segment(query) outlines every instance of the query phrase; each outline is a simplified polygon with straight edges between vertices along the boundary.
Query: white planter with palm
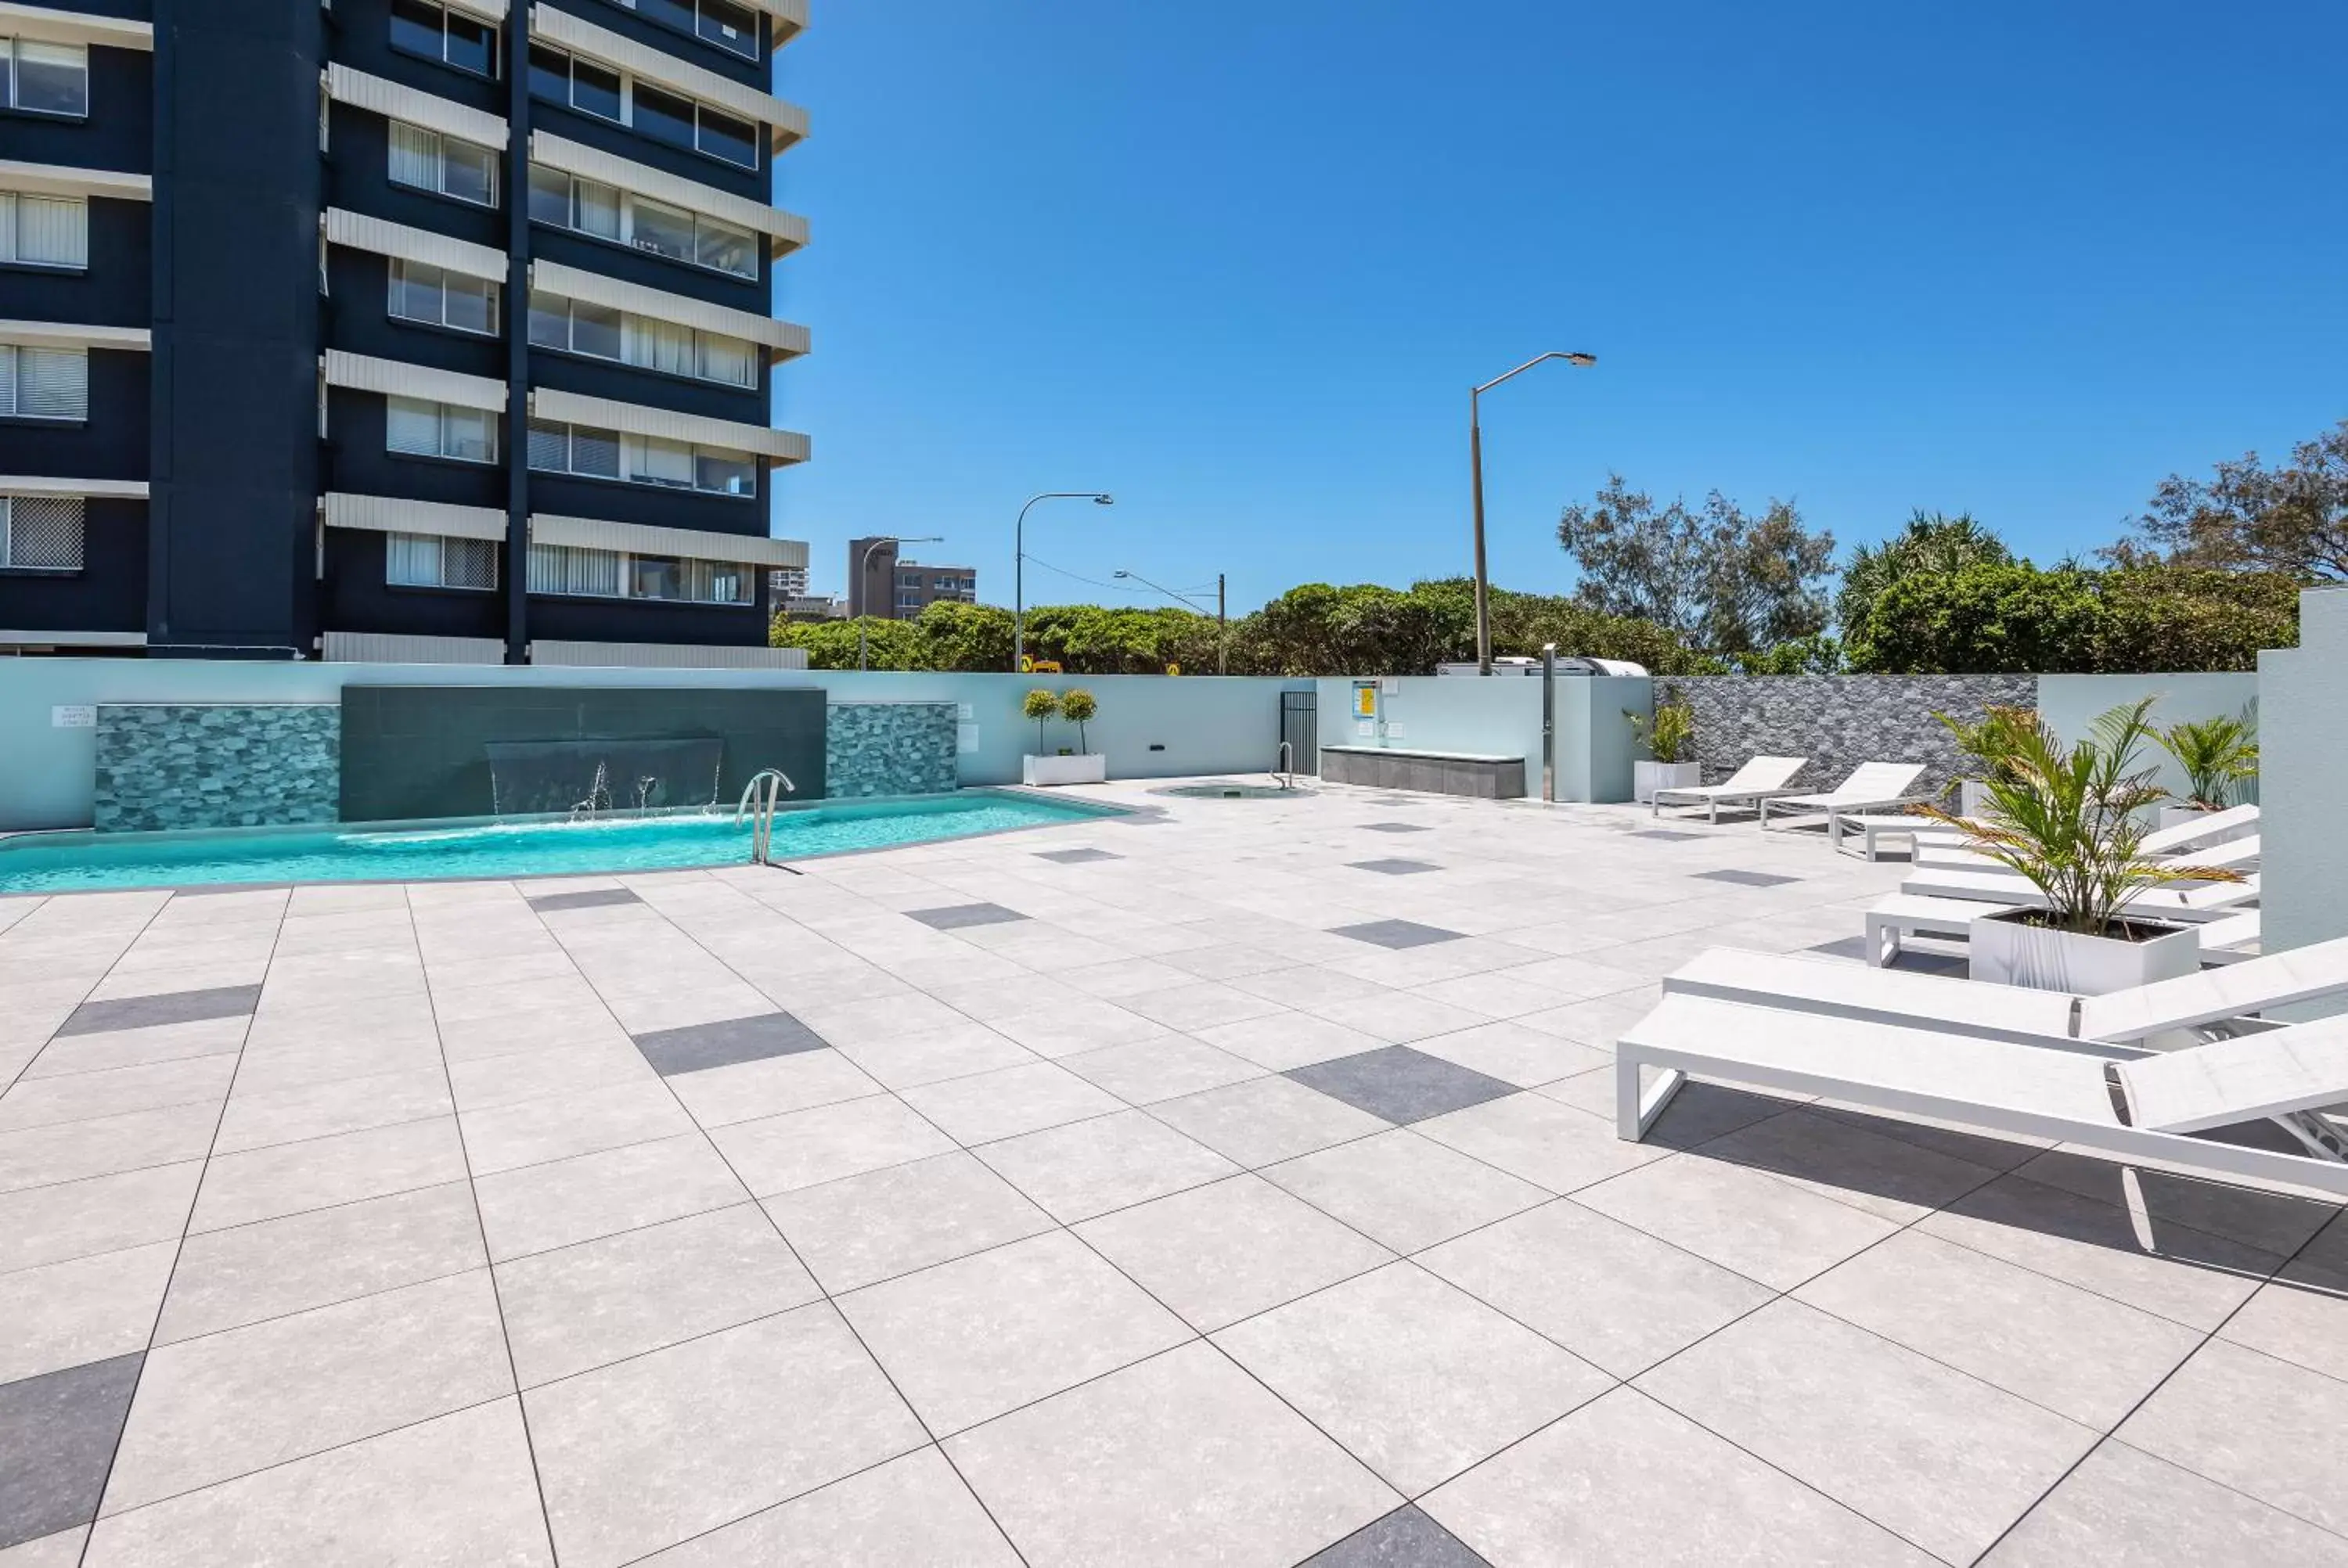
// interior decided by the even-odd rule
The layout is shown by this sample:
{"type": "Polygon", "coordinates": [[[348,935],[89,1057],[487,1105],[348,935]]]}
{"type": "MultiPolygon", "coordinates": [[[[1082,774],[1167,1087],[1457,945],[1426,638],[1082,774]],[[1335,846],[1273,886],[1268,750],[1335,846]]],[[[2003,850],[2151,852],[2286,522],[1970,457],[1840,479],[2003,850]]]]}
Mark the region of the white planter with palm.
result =
{"type": "Polygon", "coordinates": [[[1650,753],[1648,757],[1634,761],[1634,803],[1652,804],[1656,791],[1697,785],[1702,783],[1701,764],[1693,759],[1694,723],[1692,709],[1684,703],[1668,699],[1654,707],[1652,716],[1623,711],[1636,735],[1650,753]]]}
{"type": "MultiPolygon", "coordinates": [[[[1970,821],[1931,807],[1929,813],[1967,832],[1969,847],[2011,868],[2039,889],[2040,906],[1974,919],[1969,930],[1969,973],[1975,980],[2082,994],[2101,994],[2195,972],[2199,966],[2199,936],[2192,928],[2122,917],[2128,901],[2147,889],[2177,883],[2242,880],[2234,870],[2176,865],[2141,853],[2147,809],[2167,796],[2143,764],[2144,746],[2155,734],[2146,718],[2152,698],[2098,718],[2093,737],[2066,749],[2043,720],[2015,710],[1993,712],[1994,723],[1977,729],[1967,749],[1993,747],[1983,783],[1990,797],[1987,817],[1970,821]]],[[[1967,744],[1967,728],[1941,717],[1967,744]]]]}
{"type": "MultiPolygon", "coordinates": [[[[2158,742],[2185,774],[2188,784],[2182,800],[2157,808],[2157,825],[2163,828],[2184,825],[2201,814],[2221,811],[2241,803],[2247,786],[2259,774],[2259,750],[2256,728],[2256,700],[2236,715],[2178,723],[2158,735],[2158,742]]],[[[2256,831],[2245,826],[2242,835],[2256,831]]]]}

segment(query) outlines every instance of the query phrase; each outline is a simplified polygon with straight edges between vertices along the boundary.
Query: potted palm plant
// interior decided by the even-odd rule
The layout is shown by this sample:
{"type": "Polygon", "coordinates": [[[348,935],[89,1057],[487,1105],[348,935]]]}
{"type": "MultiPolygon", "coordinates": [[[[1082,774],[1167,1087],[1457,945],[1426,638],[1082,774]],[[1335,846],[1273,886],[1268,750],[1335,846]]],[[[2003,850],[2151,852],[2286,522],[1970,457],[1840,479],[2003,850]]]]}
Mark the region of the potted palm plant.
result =
{"type": "Polygon", "coordinates": [[[1038,688],[1026,692],[1022,703],[1022,714],[1038,725],[1038,753],[1023,756],[1022,782],[1031,787],[1106,782],[1106,755],[1086,752],[1086,724],[1097,715],[1097,703],[1091,692],[1079,688],[1062,692],[1038,688]],[[1079,745],[1075,752],[1064,747],[1047,754],[1045,726],[1053,717],[1063,717],[1077,726],[1079,745]]]}
{"type": "Polygon", "coordinates": [[[2198,971],[2199,936],[2190,927],[2149,920],[2127,908],[2136,895],[2168,884],[2241,880],[2233,870],[2178,865],[2143,853],[2146,808],[2167,797],[2143,763],[2144,747],[2153,737],[2148,698],[2099,717],[2091,737],[2066,748],[2043,720],[2010,723],[2005,739],[2010,747],[1985,780],[1989,808],[1981,819],[1963,818],[1929,805],[1924,812],[1967,832],[1970,847],[2015,871],[2039,892],[2034,905],[1973,919],[1969,928],[1969,972],[1972,979],[2081,994],[2101,994],[2198,971]]]}
{"type": "Polygon", "coordinates": [[[1960,752],[1977,766],[1977,774],[1958,779],[1959,815],[1970,819],[1986,815],[1990,803],[1988,780],[2000,774],[2021,737],[2038,723],[2032,709],[1990,704],[1980,720],[1969,723],[1938,712],[1933,715],[1949,730],[1960,752]]]}
{"type": "Polygon", "coordinates": [[[1636,737],[1643,743],[1650,756],[1634,761],[1634,802],[1651,804],[1656,790],[1692,786],[1701,783],[1701,764],[1692,757],[1694,726],[1692,708],[1684,702],[1668,698],[1654,707],[1652,717],[1623,710],[1636,737]]]}
{"type": "Polygon", "coordinates": [[[2171,826],[2198,814],[2223,810],[2240,802],[2244,784],[2257,777],[2259,766],[2255,702],[2235,715],[2180,722],[2157,735],[2157,741],[2188,778],[2186,798],[2159,808],[2160,826],[2171,826]]]}

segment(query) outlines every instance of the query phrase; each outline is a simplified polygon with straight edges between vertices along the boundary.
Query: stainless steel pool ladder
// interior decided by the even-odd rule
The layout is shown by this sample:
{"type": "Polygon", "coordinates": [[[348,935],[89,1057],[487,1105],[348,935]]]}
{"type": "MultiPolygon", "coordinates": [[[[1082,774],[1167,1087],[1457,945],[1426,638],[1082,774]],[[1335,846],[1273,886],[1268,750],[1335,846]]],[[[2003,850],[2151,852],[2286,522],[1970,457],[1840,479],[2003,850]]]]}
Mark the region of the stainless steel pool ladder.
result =
{"type": "Polygon", "coordinates": [[[772,865],[770,855],[771,831],[774,815],[783,793],[796,794],[796,786],[787,774],[776,768],[758,771],[747,784],[738,801],[735,822],[737,825],[747,816],[752,824],[751,861],[758,865],[772,865]]]}
{"type": "Polygon", "coordinates": [[[1293,790],[1295,786],[1292,743],[1283,738],[1279,743],[1277,764],[1272,775],[1273,779],[1284,789],[1293,790]]]}

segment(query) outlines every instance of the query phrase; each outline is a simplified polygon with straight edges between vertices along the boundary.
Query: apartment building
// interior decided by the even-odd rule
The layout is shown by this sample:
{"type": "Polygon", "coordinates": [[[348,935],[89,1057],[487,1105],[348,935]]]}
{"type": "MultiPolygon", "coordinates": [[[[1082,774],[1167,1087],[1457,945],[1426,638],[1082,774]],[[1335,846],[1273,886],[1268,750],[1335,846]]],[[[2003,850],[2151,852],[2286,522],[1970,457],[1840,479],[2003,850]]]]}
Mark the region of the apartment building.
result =
{"type": "Polygon", "coordinates": [[[885,536],[850,539],[848,546],[849,614],[907,620],[916,618],[929,604],[942,600],[976,603],[976,574],[975,568],[930,565],[900,557],[901,541],[885,536]]]}
{"type": "Polygon", "coordinates": [[[805,545],[769,537],[772,475],[808,448],[769,417],[777,374],[808,339],[771,310],[776,266],[807,239],[804,220],[776,206],[776,163],[806,132],[804,113],[773,95],[775,54],[804,27],[804,0],[94,0],[67,6],[0,1],[0,651],[122,651],[161,656],[394,658],[493,662],[753,662],[765,646],[769,572],[805,567],[805,545]]]}

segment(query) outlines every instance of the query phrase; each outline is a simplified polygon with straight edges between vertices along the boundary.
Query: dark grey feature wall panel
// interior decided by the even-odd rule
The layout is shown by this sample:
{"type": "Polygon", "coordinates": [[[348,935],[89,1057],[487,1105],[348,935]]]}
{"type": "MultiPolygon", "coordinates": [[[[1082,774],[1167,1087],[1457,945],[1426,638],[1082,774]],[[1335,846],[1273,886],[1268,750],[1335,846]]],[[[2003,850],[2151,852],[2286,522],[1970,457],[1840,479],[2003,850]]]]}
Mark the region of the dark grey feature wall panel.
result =
{"type": "Polygon", "coordinates": [[[600,761],[611,805],[685,805],[736,799],[747,778],[763,768],[780,768],[798,786],[793,799],[817,798],[825,793],[827,709],[822,689],[748,690],[352,685],[343,692],[341,816],[349,822],[561,812],[588,796],[600,761]]]}
{"type": "Polygon", "coordinates": [[[1692,707],[1695,723],[1695,748],[1706,783],[1718,783],[1754,754],[1807,756],[1810,763],[1795,783],[1814,792],[1829,789],[1866,761],[1924,763],[1923,790],[1938,790],[1969,771],[1935,712],[1974,722],[1993,704],[2034,709],[2037,703],[2037,677],[2031,675],[1840,676],[1656,678],[1657,699],[1674,692],[1692,707]]]}

